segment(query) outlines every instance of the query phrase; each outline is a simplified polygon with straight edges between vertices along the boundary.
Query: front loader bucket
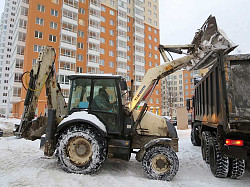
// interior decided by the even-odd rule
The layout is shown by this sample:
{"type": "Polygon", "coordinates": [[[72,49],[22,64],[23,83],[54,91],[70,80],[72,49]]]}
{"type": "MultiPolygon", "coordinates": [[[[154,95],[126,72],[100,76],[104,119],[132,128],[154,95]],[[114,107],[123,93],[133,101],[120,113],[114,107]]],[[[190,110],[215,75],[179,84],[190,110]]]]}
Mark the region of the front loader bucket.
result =
{"type": "Polygon", "coordinates": [[[220,50],[223,50],[225,54],[229,53],[237,47],[229,40],[224,32],[217,27],[217,25],[216,20],[214,16],[209,16],[209,17],[202,26],[196,34],[192,42],[192,43],[194,47],[188,51],[188,52],[192,54],[197,58],[195,58],[191,61],[191,65],[187,67],[188,70],[195,69],[205,68],[211,65],[215,62],[216,56],[216,52],[220,50]]]}

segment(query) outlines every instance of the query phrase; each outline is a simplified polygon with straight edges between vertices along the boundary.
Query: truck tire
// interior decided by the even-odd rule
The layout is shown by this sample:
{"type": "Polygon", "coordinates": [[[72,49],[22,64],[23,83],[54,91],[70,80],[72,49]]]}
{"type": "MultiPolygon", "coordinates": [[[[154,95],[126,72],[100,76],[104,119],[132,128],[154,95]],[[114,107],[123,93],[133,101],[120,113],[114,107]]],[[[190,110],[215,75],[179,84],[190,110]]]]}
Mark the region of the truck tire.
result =
{"type": "Polygon", "coordinates": [[[216,177],[224,178],[227,177],[229,169],[229,158],[221,155],[218,144],[217,139],[216,137],[211,137],[209,143],[209,161],[210,167],[212,174],[216,177]]]}
{"type": "Polygon", "coordinates": [[[144,154],[142,162],[142,166],[144,171],[149,177],[149,178],[157,180],[163,180],[170,181],[176,174],[179,168],[179,161],[177,156],[175,152],[169,147],[168,147],[161,145],[156,145],[147,149],[145,154],[144,154]]]}
{"type": "Polygon", "coordinates": [[[58,141],[57,146],[57,152],[56,156],[58,157],[58,161],[62,168],[66,171],[71,173],[84,174],[91,174],[97,171],[101,166],[104,162],[107,154],[106,141],[103,137],[99,131],[92,127],[87,125],[82,125],[80,126],[75,126],[71,127],[63,133],[61,135],[58,141]]]}
{"type": "Polygon", "coordinates": [[[232,179],[241,179],[243,177],[245,170],[245,160],[243,159],[230,158],[229,163],[229,172],[228,177],[230,177],[232,179]]]}
{"type": "Polygon", "coordinates": [[[191,130],[191,141],[194,146],[200,146],[201,144],[201,140],[199,136],[199,131],[197,126],[193,126],[191,130]]]}
{"type": "Polygon", "coordinates": [[[209,163],[209,143],[210,139],[212,136],[210,132],[208,131],[204,131],[202,132],[201,141],[201,149],[203,160],[207,163],[209,163]]]}

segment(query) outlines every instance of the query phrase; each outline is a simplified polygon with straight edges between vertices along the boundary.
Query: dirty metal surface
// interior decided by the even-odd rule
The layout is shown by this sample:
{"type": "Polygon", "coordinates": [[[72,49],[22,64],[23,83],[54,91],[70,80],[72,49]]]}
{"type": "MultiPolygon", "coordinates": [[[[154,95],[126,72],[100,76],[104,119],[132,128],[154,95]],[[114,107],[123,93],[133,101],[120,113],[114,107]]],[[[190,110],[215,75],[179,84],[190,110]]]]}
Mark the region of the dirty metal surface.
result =
{"type": "Polygon", "coordinates": [[[229,104],[229,120],[237,122],[246,122],[250,122],[250,91],[249,93],[250,87],[250,54],[245,54],[247,55],[232,55],[227,58],[228,60],[226,64],[226,68],[228,79],[226,86],[227,88],[227,92],[229,104]]]}

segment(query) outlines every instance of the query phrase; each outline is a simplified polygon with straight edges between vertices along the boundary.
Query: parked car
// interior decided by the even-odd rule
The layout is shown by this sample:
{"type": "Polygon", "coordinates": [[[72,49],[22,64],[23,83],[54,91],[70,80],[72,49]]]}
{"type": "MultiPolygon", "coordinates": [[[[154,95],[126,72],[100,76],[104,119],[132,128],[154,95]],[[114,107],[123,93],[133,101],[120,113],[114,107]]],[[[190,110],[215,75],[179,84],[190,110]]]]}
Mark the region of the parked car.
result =
{"type": "Polygon", "coordinates": [[[3,135],[3,131],[4,130],[0,129],[0,137],[4,136],[3,135]]]}

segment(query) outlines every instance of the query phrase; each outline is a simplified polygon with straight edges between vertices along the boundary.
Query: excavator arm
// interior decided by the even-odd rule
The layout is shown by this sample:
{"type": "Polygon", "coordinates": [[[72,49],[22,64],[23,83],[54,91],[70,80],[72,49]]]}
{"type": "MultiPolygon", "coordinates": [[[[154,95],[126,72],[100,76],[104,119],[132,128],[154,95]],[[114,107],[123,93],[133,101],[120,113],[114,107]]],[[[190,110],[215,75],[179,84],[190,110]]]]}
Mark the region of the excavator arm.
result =
{"type": "Polygon", "coordinates": [[[155,67],[148,70],[142,82],[137,91],[132,99],[129,111],[133,112],[136,107],[144,100],[144,104],[141,111],[136,120],[135,125],[136,126],[139,124],[147,108],[147,103],[155,87],[160,79],[167,76],[176,71],[184,67],[189,70],[194,69],[199,69],[207,67],[211,65],[215,62],[216,56],[216,52],[220,50],[224,50],[224,53],[228,53],[236,47],[229,41],[223,32],[219,30],[217,26],[215,17],[209,15],[209,17],[196,34],[191,44],[185,45],[159,45],[159,51],[165,63],[160,66],[155,67]],[[175,60],[170,61],[165,52],[173,52],[178,54],[185,54],[186,56],[180,58],[175,60]],[[182,51],[187,50],[185,53],[182,51]]]}
{"type": "Polygon", "coordinates": [[[24,108],[19,127],[16,133],[15,131],[16,136],[22,137],[33,140],[40,137],[45,132],[47,121],[47,116],[40,116],[34,120],[35,116],[35,112],[37,107],[38,100],[44,86],[46,87],[47,105],[48,109],[55,109],[56,113],[56,117],[60,120],[60,116],[66,115],[67,110],[65,101],[61,91],[60,85],[56,79],[56,72],[54,62],[55,64],[55,52],[54,48],[48,46],[44,46],[38,58],[38,62],[34,64],[31,71],[24,73],[25,85],[28,81],[27,76],[29,72],[30,77],[28,85],[26,85],[27,89],[26,97],[24,103],[24,108]]]}

